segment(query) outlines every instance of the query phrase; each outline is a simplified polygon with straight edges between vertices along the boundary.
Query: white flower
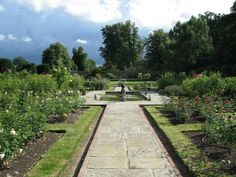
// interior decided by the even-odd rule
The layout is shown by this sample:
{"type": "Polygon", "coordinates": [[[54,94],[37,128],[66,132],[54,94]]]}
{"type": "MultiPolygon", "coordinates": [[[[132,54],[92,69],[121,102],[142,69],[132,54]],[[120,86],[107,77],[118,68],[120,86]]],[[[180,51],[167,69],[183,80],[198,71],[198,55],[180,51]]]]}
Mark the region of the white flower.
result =
{"type": "Polygon", "coordinates": [[[10,110],[6,110],[7,114],[9,111],[10,110]]]}
{"type": "Polygon", "coordinates": [[[5,157],[5,153],[0,153],[0,158],[1,160],[5,157]]]}
{"type": "Polygon", "coordinates": [[[230,160],[226,161],[229,163],[227,164],[231,164],[231,161],[230,160]]]}
{"type": "Polygon", "coordinates": [[[77,93],[80,94],[80,90],[78,90],[77,93]]]}
{"type": "Polygon", "coordinates": [[[0,133],[3,133],[3,129],[0,129],[0,133]]]}
{"type": "Polygon", "coordinates": [[[7,95],[8,93],[6,90],[4,94],[7,95]]]}
{"type": "Polygon", "coordinates": [[[13,129],[12,129],[10,133],[12,135],[17,135],[16,131],[13,129]]]}
{"type": "Polygon", "coordinates": [[[19,150],[19,153],[22,153],[23,151],[23,149],[21,147],[19,150]]]}

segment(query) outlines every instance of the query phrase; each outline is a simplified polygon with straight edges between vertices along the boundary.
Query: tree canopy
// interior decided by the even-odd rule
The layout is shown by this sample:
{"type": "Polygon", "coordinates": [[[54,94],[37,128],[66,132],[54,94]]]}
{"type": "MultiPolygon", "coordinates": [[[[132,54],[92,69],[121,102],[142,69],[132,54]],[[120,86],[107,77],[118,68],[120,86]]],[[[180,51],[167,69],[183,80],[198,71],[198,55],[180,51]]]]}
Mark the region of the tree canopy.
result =
{"type": "Polygon", "coordinates": [[[103,28],[101,29],[103,37],[103,47],[100,47],[101,56],[105,59],[105,63],[108,67],[112,65],[116,67],[116,68],[120,70],[124,70],[125,67],[129,67],[134,65],[140,57],[140,55],[142,51],[142,44],[141,39],[138,33],[138,28],[134,25],[136,24],[129,22],[131,21],[127,21],[124,23],[118,23],[111,25],[107,25],[103,28]]]}
{"type": "Polygon", "coordinates": [[[161,29],[157,30],[155,30],[151,33],[149,35],[145,42],[146,49],[145,58],[146,58],[148,63],[148,67],[155,70],[156,69],[164,69],[166,64],[167,64],[167,60],[169,57],[170,53],[169,49],[171,42],[170,37],[169,39],[168,33],[166,33],[161,29]]]}
{"type": "Polygon", "coordinates": [[[42,63],[44,64],[48,64],[51,68],[55,65],[56,65],[58,60],[62,60],[63,64],[70,69],[72,62],[69,55],[67,50],[61,43],[57,42],[58,43],[51,44],[48,48],[43,51],[42,58],[42,63]]]}
{"type": "Polygon", "coordinates": [[[25,65],[29,64],[29,62],[25,59],[19,56],[17,57],[13,60],[13,62],[15,69],[17,72],[22,71],[25,65]]]}
{"type": "Polygon", "coordinates": [[[95,62],[91,59],[88,58],[88,54],[86,53],[82,47],[77,47],[79,48],[73,48],[72,53],[73,53],[73,57],[72,58],[74,62],[74,63],[77,67],[78,71],[92,71],[96,66],[95,62]]]}

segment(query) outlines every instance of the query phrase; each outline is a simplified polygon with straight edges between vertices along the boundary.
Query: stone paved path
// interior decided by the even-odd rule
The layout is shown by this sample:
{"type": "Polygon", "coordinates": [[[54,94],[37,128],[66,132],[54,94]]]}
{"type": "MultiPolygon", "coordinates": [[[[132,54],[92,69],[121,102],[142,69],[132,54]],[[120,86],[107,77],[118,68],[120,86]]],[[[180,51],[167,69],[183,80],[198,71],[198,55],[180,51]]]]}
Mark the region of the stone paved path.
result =
{"type": "Polygon", "coordinates": [[[121,102],[119,103],[110,103],[108,104],[92,144],[80,172],[79,177],[152,177],[177,177],[178,172],[169,158],[160,141],[151,127],[138,104],[130,104],[130,102],[121,102]]]}

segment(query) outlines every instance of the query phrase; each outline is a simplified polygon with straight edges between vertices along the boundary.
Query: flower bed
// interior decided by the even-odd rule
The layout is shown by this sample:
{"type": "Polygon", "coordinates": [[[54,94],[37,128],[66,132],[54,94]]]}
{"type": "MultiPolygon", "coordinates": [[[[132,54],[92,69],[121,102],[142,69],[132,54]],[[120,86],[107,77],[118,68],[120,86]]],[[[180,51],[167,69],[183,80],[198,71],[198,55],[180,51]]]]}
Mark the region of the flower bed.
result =
{"type": "Polygon", "coordinates": [[[64,120],[69,113],[77,108],[83,101],[80,97],[80,91],[74,87],[70,89],[69,84],[71,76],[67,75],[66,80],[60,79],[60,77],[64,77],[62,73],[56,75],[57,77],[46,75],[31,75],[24,72],[18,75],[12,74],[1,74],[0,77],[1,81],[0,90],[0,167],[4,168],[12,158],[18,155],[21,150],[28,142],[37,138],[43,135],[48,117],[52,116],[56,116],[60,119],[64,120]]]}

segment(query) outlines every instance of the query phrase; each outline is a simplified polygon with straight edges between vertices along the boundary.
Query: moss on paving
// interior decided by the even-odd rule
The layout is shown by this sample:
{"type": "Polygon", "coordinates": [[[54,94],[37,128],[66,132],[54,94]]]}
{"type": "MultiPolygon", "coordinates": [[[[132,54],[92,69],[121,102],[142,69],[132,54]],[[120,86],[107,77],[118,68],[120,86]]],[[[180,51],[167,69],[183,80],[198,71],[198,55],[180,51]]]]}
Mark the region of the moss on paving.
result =
{"type": "Polygon", "coordinates": [[[149,113],[154,120],[158,127],[159,128],[164,132],[166,136],[174,147],[177,154],[182,160],[183,162],[189,169],[192,172],[193,176],[210,177],[224,177],[231,176],[221,170],[219,163],[209,160],[207,156],[199,149],[194,145],[190,139],[185,136],[183,132],[190,131],[197,131],[201,129],[201,125],[199,124],[188,124],[174,125],[170,123],[168,119],[159,112],[158,107],[154,106],[146,106],[145,108],[149,113]]]}
{"type": "Polygon", "coordinates": [[[86,112],[81,115],[79,119],[74,123],[76,124],[57,124],[47,125],[47,130],[50,131],[65,131],[65,133],[63,137],[51,147],[48,151],[43,157],[33,168],[27,175],[27,176],[32,177],[42,177],[46,176],[55,177],[63,176],[63,174],[68,165],[76,150],[87,135],[88,135],[90,126],[98,117],[102,110],[102,107],[97,106],[95,107],[90,107],[86,112]]]}

